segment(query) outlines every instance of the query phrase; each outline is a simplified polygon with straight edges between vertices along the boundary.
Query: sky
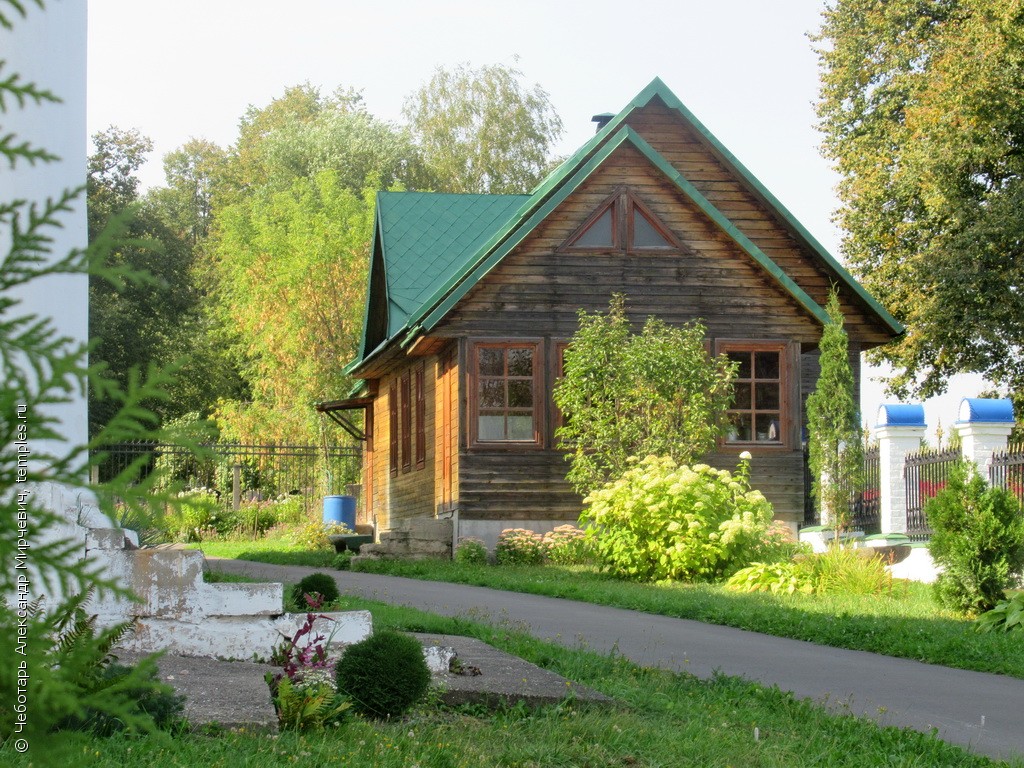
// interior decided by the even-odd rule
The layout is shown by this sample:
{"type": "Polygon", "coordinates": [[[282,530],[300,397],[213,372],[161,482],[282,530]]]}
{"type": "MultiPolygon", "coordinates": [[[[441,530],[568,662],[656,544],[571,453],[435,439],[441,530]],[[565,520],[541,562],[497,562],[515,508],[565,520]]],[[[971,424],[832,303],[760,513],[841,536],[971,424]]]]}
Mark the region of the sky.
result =
{"type": "MultiPolygon", "coordinates": [[[[596,0],[436,1],[394,0],[385,3],[342,0],[89,0],[88,127],[90,135],[107,127],[138,128],[156,147],[141,175],[145,187],[163,184],[162,157],[195,136],[229,147],[237,136],[238,122],[248,106],[263,107],[290,86],[308,82],[327,94],[339,87],[359,89],[371,114],[399,123],[404,99],[429,80],[436,68],[500,63],[521,69],[526,84],[544,87],[566,128],[557,153],[567,156],[594,133],[593,114],[619,111],[657,75],[824,246],[840,259],[840,233],[833,223],[837,177],[820,153],[814,106],[818,93],[818,61],[810,35],[820,27],[823,0],[596,0]]],[[[984,384],[976,376],[953,382],[948,395],[925,404],[929,426],[953,423],[961,397],[976,396],[984,384]]],[[[892,401],[873,380],[880,372],[865,370],[861,411],[872,426],[879,403],[892,401]]]]}

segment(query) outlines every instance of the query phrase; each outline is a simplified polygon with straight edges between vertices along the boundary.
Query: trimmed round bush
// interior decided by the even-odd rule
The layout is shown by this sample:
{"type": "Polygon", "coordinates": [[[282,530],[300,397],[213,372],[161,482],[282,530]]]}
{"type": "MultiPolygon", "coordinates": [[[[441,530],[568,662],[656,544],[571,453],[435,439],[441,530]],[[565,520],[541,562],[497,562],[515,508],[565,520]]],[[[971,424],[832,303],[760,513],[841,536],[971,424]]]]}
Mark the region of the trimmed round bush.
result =
{"type": "Polygon", "coordinates": [[[368,717],[381,719],[401,716],[426,695],[430,682],[430,673],[423,655],[422,646],[414,637],[385,629],[347,648],[336,667],[336,675],[338,690],[348,696],[356,712],[368,717]]]}
{"type": "Polygon", "coordinates": [[[340,595],[338,588],[332,576],[326,573],[316,572],[305,577],[292,589],[292,601],[300,608],[307,607],[303,595],[315,593],[321,595],[325,604],[334,602],[340,595]]]}

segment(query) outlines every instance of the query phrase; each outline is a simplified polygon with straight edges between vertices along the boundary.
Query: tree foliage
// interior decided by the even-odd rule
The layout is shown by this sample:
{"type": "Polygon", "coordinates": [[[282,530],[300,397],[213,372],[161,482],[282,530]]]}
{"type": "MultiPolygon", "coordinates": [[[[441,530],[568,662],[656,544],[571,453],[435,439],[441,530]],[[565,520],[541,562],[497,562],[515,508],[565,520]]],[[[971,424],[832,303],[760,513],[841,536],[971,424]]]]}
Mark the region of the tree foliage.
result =
{"type": "Polygon", "coordinates": [[[807,400],[807,426],[809,437],[809,461],[812,477],[812,491],[829,521],[835,526],[836,534],[848,524],[851,502],[860,489],[863,466],[863,448],[860,435],[859,415],[846,333],[843,326],[844,321],[837,294],[833,290],[825,307],[831,320],[824,327],[819,345],[820,373],[814,390],[807,400]]]}
{"type": "Polygon", "coordinates": [[[613,296],[607,314],[580,312],[580,325],[564,355],[564,376],[555,386],[554,399],[565,420],[556,434],[572,465],[567,477],[583,496],[626,471],[629,459],[654,455],[671,457],[681,464],[687,464],[711,450],[724,429],[726,411],[732,399],[732,364],[723,356],[710,358],[705,348],[705,329],[698,321],[676,328],[650,317],[639,334],[633,334],[622,294],[613,296]]]}
{"type": "Polygon", "coordinates": [[[406,100],[404,111],[437,189],[444,192],[509,194],[529,192],[544,176],[551,166],[551,149],[562,133],[562,122],[550,102],[548,94],[538,85],[528,88],[522,84],[523,72],[503,65],[492,65],[474,69],[464,64],[452,70],[438,68],[429,82],[406,100]]]}
{"type": "MultiPolygon", "coordinates": [[[[209,183],[200,179],[197,171],[186,175],[187,160],[171,157],[178,175],[169,178],[171,185],[146,195],[140,193],[137,172],[151,149],[151,141],[136,131],[126,131],[112,127],[95,135],[87,180],[90,242],[96,242],[111,220],[121,220],[126,231],[109,250],[107,264],[120,266],[141,278],[127,284],[115,284],[96,276],[90,279],[89,332],[96,340],[91,359],[105,366],[104,376],[124,389],[133,371],[145,371],[147,366],[177,364],[182,367],[166,398],[146,404],[164,420],[170,420],[192,410],[209,412],[218,395],[236,395],[242,390],[237,375],[213,336],[207,333],[208,321],[202,309],[204,294],[196,280],[194,268],[208,218],[202,198],[209,183]]],[[[95,435],[118,408],[118,403],[104,398],[100,389],[90,390],[90,432],[95,435]]],[[[184,154],[190,146],[196,158],[207,158],[212,164],[218,153],[210,146],[192,143],[177,154],[184,154]]]]}
{"type": "Polygon", "coordinates": [[[213,318],[229,344],[251,393],[248,400],[224,399],[216,413],[225,435],[238,439],[319,441],[319,424],[312,406],[319,401],[336,398],[349,387],[341,369],[355,355],[362,319],[372,224],[373,194],[378,188],[419,184],[421,171],[408,133],[370,116],[357,93],[342,90],[325,99],[311,86],[299,86],[263,108],[248,111],[224,169],[225,182],[214,197],[214,224],[205,253],[207,279],[213,287],[213,318]]]}
{"type": "Polygon", "coordinates": [[[1023,0],[835,0],[826,10],[818,42],[822,76],[819,110],[825,150],[841,173],[839,222],[845,231],[843,250],[857,275],[909,329],[906,337],[879,351],[898,371],[891,384],[896,395],[941,393],[949,374],[973,370],[1018,390],[1024,385],[1024,219],[1018,214],[1024,201],[1024,6],[1023,0]]]}

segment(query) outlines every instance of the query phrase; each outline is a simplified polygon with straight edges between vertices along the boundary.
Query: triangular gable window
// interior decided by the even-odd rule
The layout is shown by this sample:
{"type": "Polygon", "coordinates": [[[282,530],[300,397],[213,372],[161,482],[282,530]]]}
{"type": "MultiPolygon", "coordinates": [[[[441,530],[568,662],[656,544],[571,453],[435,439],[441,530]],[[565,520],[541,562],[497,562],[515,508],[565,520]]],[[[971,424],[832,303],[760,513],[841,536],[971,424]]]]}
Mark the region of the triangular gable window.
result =
{"type": "Polygon", "coordinates": [[[612,248],[615,244],[615,220],[613,206],[609,205],[606,209],[583,230],[571,243],[571,247],[590,248],[612,248]]]}
{"type": "Polygon", "coordinates": [[[673,247],[660,230],[639,207],[633,206],[632,215],[632,248],[669,248],[673,247]]]}
{"type": "Polygon", "coordinates": [[[594,214],[568,238],[562,248],[566,250],[627,252],[661,250],[681,250],[680,245],[651,210],[625,188],[620,188],[596,210],[594,214]]]}

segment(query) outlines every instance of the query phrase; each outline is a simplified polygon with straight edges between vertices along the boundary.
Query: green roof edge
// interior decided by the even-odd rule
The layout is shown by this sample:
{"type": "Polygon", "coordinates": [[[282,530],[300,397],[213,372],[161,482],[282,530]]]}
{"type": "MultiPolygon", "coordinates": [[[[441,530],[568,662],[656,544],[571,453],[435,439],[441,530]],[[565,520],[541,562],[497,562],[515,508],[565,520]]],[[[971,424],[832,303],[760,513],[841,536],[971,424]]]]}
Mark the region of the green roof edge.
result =
{"type": "MultiPolygon", "coordinates": [[[[381,216],[381,207],[380,203],[382,192],[378,191],[375,195],[374,226],[371,241],[370,264],[367,274],[366,295],[364,317],[359,348],[359,357],[344,368],[343,372],[347,374],[356,369],[356,367],[368,357],[370,351],[366,349],[370,317],[372,281],[377,241],[380,237],[383,251],[383,230],[381,216]]],[[[387,293],[387,280],[383,280],[385,295],[384,307],[386,312],[390,312],[387,293]]]]}
{"type": "Polygon", "coordinates": [[[704,212],[724,232],[780,284],[798,303],[823,324],[830,322],[828,314],[745,235],[741,232],[661,155],[629,126],[621,129],[582,165],[558,190],[534,210],[527,221],[519,219],[508,234],[500,239],[500,247],[488,253],[495,246],[485,245],[481,256],[471,268],[441,288],[427,304],[434,306],[411,333],[421,329],[430,331],[454,305],[547,215],[570,194],[615,150],[624,143],[629,142],[704,212]]]}
{"type": "MultiPolygon", "coordinates": [[[[416,334],[430,331],[454,305],[516,244],[578,185],[613,151],[627,139],[639,150],[750,256],[808,311],[824,324],[830,322],[827,313],[643,138],[629,127],[620,128],[631,113],[658,97],[671,109],[678,111],[710,145],[713,151],[775,211],[822,261],[897,335],[906,330],[817,240],[792,214],[715,136],[678,98],[660,78],[656,77],[590,139],[532,190],[530,197],[515,215],[480,248],[479,255],[469,267],[447,281],[421,306],[428,308],[408,318],[405,328],[373,350],[365,350],[365,321],[360,359],[346,367],[346,372],[355,371],[395,339],[402,337],[401,346],[409,344],[416,334]]],[[[380,223],[379,203],[374,232],[374,244],[380,223]]]]}
{"type": "Polygon", "coordinates": [[[854,292],[888,325],[894,333],[901,334],[905,332],[905,326],[892,316],[800,222],[717,138],[679,99],[657,76],[631,103],[632,109],[645,105],[656,94],[671,108],[680,112],[738,174],[776,211],[837,275],[854,292]]]}

